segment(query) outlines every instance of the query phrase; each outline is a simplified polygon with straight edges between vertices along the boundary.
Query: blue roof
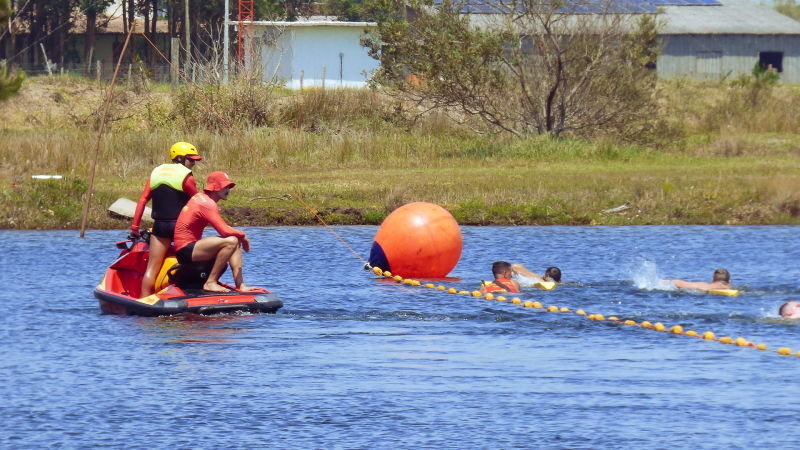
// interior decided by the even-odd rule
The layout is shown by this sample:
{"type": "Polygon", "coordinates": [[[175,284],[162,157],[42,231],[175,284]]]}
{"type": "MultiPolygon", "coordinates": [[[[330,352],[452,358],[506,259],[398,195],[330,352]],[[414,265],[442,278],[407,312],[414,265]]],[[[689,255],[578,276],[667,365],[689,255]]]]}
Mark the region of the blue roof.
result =
{"type": "MultiPolygon", "coordinates": [[[[723,6],[718,0],[611,0],[609,11],[615,13],[655,13],[658,7],[667,6],[723,6]]],[[[461,11],[465,13],[480,14],[495,14],[507,12],[508,7],[499,2],[491,0],[465,0],[461,11]]],[[[567,6],[562,8],[565,12],[571,10],[575,13],[582,14],[599,13],[603,11],[607,2],[603,0],[593,0],[574,2],[567,0],[567,6]]],[[[434,6],[439,7],[443,0],[434,0],[434,6]]],[[[458,0],[452,0],[451,3],[458,4],[458,0]]]]}

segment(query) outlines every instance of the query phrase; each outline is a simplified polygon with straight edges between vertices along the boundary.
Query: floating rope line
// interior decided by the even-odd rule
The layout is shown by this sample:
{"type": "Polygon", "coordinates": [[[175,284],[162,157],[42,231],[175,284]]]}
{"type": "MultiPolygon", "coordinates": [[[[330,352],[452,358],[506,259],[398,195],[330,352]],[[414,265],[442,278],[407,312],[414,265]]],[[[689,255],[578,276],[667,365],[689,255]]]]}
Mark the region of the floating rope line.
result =
{"type": "Polygon", "coordinates": [[[319,216],[317,211],[312,208],[293,190],[288,185],[272,168],[240,135],[216,110],[207,100],[205,96],[198,91],[165,56],[151,40],[144,34],[142,35],[155,50],[180,77],[185,83],[189,87],[198,95],[209,108],[251,152],[254,156],[264,164],[269,170],[284,186],[292,195],[296,198],[326,227],[363,263],[368,263],[359,255],[319,216]]]}
{"type": "MultiPolygon", "coordinates": [[[[637,323],[633,320],[621,320],[615,316],[611,316],[607,319],[601,314],[587,314],[583,309],[576,309],[573,314],[582,316],[591,321],[598,322],[607,321],[626,326],[635,326],[646,329],[697,338],[709,341],[715,341],[728,345],[735,345],[741,347],[753,347],[761,351],[768,351],[766,344],[755,344],[741,337],[735,339],[725,336],[719,338],[711,331],[707,331],[701,334],[693,330],[684,331],[683,326],[675,325],[669,329],[660,322],[652,323],[648,321],[637,323]]],[[[450,294],[469,295],[476,298],[483,298],[488,301],[508,302],[508,298],[490,293],[482,294],[479,290],[471,291],[452,289],[441,284],[437,286],[432,283],[426,283],[424,287],[446,292],[450,294]]],[[[539,309],[549,313],[566,313],[573,312],[567,307],[560,307],[552,305],[545,308],[539,301],[523,301],[517,297],[513,297],[510,303],[514,305],[520,305],[526,308],[539,309]]],[[[414,286],[421,286],[422,282],[411,279],[404,279],[398,275],[394,276],[388,271],[376,267],[371,270],[378,276],[392,279],[399,284],[414,286]]],[[[791,349],[787,347],[782,347],[777,350],[768,350],[774,353],[785,356],[792,355],[791,349]]],[[[800,350],[793,355],[800,357],[800,350]]]]}

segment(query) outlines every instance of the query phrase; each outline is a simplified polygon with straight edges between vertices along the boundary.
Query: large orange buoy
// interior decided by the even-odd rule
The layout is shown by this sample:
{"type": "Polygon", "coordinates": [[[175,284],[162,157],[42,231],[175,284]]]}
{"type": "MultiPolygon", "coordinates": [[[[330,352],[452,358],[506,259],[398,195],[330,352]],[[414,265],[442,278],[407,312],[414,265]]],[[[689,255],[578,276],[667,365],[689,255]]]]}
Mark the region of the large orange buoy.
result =
{"type": "Polygon", "coordinates": [[[442,207],[431,203],[417,202],[402,206],[391,213],[383,222],[375,237],[369,259],[370,265],[403,277],[416,277],[437,278],[447,276],[459,261],[462,251],[463,241],[459,226],[451,214],[442,207]]]}

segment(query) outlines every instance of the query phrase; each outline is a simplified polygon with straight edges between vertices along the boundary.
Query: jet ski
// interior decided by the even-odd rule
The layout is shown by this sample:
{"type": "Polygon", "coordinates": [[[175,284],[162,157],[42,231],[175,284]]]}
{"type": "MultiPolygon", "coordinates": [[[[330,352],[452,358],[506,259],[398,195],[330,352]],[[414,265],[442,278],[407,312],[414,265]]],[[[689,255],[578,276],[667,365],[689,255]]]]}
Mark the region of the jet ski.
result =
{"type": "Polygon", "coordinates": [[[124,315],[161,316],[189,313],[205,315],[243,311],[248,312],[274,313],[283,306],[283,302],[273,293],[263,288],[246,292],[237,291],[234,287],[220,282],[223,286],[231,291],[224,293],[204,291],[203,286],[215,261],[192,262],[189,266],[178,264],[173,247],[169,248],[162,267],[156,279],[155,294],[140,299],[141,283],[146,270],[149,253],[149,231],[142,231],[140,239],[130,235],[128,240],[115,243],[121,252],[118,258],[106,271],[102,280],[94,290],[94,295],[99,301],[99,305],[104,313],[124,315]]]}

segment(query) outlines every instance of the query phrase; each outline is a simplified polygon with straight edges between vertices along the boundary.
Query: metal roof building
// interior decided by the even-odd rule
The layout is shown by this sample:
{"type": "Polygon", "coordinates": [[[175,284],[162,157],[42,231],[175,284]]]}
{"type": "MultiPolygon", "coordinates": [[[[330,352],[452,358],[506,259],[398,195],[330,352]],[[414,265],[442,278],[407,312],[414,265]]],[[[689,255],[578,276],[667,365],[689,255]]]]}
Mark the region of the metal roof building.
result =
{"type": "Polygon", "coordinates": [[[659,31],[664,51],[657,64],[658,76],[669,77],[687,76],[697,79],[717,78],[751,72],[757,62],[777,68],[783,82],[800,83],[800,23],[781,14],[768,7],[757,4],[749,0],[718,0],[718,5],[693,6],[665,6],[667,25],[659,31]]]}
{"type": "MultiPolygon", "coordinates": [[[[662,7],[667,24],[659,30],[663,52],[657,63],[658,74],[662,77],[688,77],[698,79],[711,79],[751,72],[757,62],[777,69],[783,82],[800,83],[800,23],[781,14],[769,7],[755,3],[750,0],[610,0],[613,5],[613,11],[633,19],[640,14],[654,13],[662,7]]],[[[491,28],[505,2],[498,0],[468,0],[462,11],[471,13],[473,24],[487,28],[491,28]]],[[[599,13],[607,0],[566,0],[567,5],[573,1],[579,5],[575,10],[579,14],[599,13]]],[[[442,0],[435,0],[435,4],[440,5],[442,0]]]]}

